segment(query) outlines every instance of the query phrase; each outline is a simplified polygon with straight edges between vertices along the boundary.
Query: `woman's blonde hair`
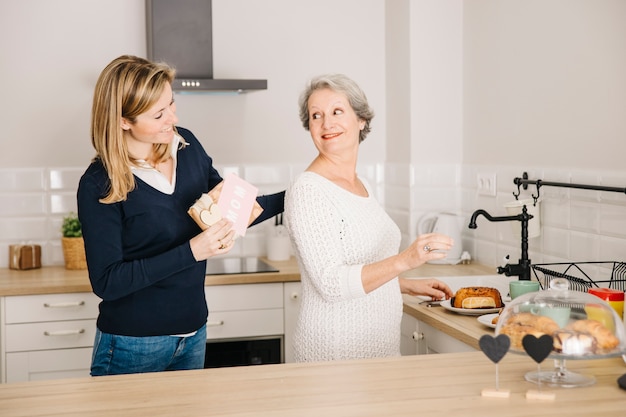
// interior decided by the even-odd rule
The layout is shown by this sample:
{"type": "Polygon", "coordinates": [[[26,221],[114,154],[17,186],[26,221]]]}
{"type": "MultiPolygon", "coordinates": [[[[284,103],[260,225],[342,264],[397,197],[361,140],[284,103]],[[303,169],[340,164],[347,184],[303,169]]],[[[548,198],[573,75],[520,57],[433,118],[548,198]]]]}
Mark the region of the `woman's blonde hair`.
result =
{"type": "MultiPolygon", "coordinates": [[[[136,122],[136,117],[146,111],[155,104],[160,97],[167,83],[171,84],[175,76],[175,70],[164,63],[154,63],[136,56],[124,55],[115,59],[105,67],[99,77],[95,88],[92,109],[91,134],[92,142],[97,154],[95,159],[100,159],[107,173],[110,182],[107,194],[99,202],[108,204],[126,200],[127,194],[135,188],[135,181],[130,165],[138,165],[137,160],[130,155],[121,125],[123,118],[132,123],[136,122]]],[[[156,163],[166,160],[171,154],[171,144],[153,144],[151,160],[156,163]]]]}

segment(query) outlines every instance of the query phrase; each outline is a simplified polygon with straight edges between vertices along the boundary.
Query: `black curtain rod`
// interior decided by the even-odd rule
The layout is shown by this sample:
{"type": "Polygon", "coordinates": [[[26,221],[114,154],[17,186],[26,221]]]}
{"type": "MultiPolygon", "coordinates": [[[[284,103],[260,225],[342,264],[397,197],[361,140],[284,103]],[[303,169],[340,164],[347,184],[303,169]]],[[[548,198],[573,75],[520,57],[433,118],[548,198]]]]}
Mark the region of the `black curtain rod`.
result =
{"type": "Polygon", "coordinates": [[[518,186],[518,196],[520,186],[522,186],[526,191],[528,184],[535,184],[538,190],[542,186],[550,186],[582,189],[603,191],[614,192],[618,192],[626,194],[626,188],[614,187],[591,185],[581,184],[565,183],[545,181],[539,179],[537,180],[532,180],[528,179],[528,175],[525,171],[522,178],[516,177],[513,182],[518,186]]]}

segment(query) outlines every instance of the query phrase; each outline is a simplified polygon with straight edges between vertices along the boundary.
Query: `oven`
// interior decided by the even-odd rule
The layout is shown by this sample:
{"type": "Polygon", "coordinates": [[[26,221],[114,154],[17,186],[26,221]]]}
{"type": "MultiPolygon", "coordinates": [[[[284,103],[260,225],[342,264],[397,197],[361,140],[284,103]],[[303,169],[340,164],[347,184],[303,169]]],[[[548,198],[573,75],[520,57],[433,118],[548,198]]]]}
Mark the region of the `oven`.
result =
{"type": "MultiPolygon", "coordinates": [[[[207,338],[205,360],[205,368],[274,364],[284,362],[284,336],[283,283],[264,283],[237,284],[213,286],[205,288],[209,312],[207,324],[207,338]]],[[[206,275],[248,274],[279,271],[255,256],[241,258],[212,258],[207,261],[206,275]]]]}
{"type": "Polygon", "coordinates": [[[269,364],[277,364],[283,362],[283,336],[273,336],[264,337],[218,340],[207,340],[204,367],[209,368],[241,366],[269,364]]]}

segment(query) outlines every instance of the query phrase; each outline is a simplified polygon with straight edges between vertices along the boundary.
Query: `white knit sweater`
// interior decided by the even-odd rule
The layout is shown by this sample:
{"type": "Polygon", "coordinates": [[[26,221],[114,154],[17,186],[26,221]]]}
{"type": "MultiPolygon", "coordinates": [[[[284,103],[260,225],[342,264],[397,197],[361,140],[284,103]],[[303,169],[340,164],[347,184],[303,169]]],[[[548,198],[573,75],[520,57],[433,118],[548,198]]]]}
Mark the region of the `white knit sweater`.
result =
{"type": "Polygon", "coordinates": [[[401,236],[397,226],[373,197],[369,185],[363,181],[370,197],[360,197],[345,190],[319,175],[311,172],[304,172],[298,176],[286,193],[285,202],[286,225],[293,243],[301,274],[302,288],[301,308],[295,332],[294,348],[296,361],[316,361],[393,356],[399,356],[400,338],[400,325],[402,314],[402,298],[397,277],[369,294],[364,293],[361,277],[362,266],[398,254],[401,236]]]}

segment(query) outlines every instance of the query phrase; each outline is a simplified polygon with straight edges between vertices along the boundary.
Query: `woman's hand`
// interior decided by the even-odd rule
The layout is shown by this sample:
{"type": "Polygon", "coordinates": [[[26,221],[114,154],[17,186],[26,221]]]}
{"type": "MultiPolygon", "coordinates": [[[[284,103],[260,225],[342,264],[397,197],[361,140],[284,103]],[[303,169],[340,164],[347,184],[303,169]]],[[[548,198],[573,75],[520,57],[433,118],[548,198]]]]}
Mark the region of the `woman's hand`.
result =
{"type": "Polygon", "coordinates": [[[234,243],[236,238],[235,231],[232,229],[233,223],[226,219],[222,219],[190,240],[190,246],[193,254],[196,261],[201,261],[213,256],[225,254],[229,252],[234,247],[234,243]]]}
{"type": "Polygon", "coordinates": [[[429,296],[434,300],[450,299],[454,294],[448,285],[436,279],[420,279],[400,278],[399,281],[401,293],[416,296],[429,296]]]}
{"type": "MultiPolygon", "coordinates": [[[[366,293],[373,291],[393,278],[404,272],[418,267],[428,261],[442,259],[447,256],[447,252],[454,244],[453,239],[448,236],[437,233],[431,233],[418,236],[414,242],[406,249],[398,254],[380,261],[363,266],[362,275],[363,287],[366,293]]],[[[445,284],[441,283],[444,289],[448,287],[445,284]]],[[[406,293],[411,293],[408,289],[406,293]]],[[[437,294],[442,294],[440,290],[437,294]]],[[[428,291],[436,291],[432,289],[428,291]]]]}
{"type": "Polygon", "coordinates": [[[444,259],[447,255],[447,251],[453,246],[454,242],[449,236],[437,233],[429,233],[418,236],[412,244],[398,255],[404,264],[403,271],[413,269],[429,261],[444,259]]]}

